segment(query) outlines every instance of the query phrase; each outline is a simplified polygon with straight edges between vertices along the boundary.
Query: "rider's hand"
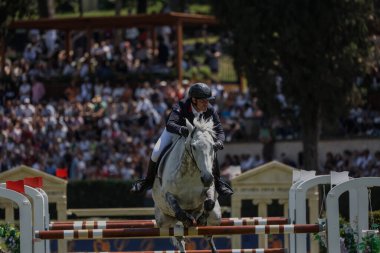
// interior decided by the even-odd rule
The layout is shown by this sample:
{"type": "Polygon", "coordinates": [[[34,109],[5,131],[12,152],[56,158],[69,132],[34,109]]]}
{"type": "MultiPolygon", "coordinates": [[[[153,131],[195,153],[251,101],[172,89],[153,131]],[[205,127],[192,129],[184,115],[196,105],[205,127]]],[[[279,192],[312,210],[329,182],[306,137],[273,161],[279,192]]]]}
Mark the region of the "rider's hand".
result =
{"type": "Polygon", "coordinates": [[[186,138],[187,138],[189,134],[189,130],[185,127],[181,127],[180,130],[180,134],[186,138]]]}
{"type": "Polygon", "coordinates": [[[219,140],[215,141],[215,142],[213,146],[215,151],[222,150],[224,149],[224,146],[222,141],[219,140]]]}

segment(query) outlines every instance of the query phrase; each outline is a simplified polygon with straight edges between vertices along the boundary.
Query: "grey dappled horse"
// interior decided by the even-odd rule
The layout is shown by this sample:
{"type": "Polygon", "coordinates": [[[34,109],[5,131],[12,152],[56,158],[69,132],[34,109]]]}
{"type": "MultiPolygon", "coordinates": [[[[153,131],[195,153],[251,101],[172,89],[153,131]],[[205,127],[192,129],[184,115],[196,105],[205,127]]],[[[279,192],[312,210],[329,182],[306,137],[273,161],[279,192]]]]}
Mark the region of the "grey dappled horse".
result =
{"type": "MultiPolygon", "coordinates": [[[[215,157],[215,152],[213,148],[215,134],[213,130],[213,123],[212,119],[208,120],[200,119],[194,119],[194,126],[186,119],[186,124],[190,134],[187,138],[179,137],[173,146],[163,158],[159,167],[158,177],[156,177],[153,187],[153,197],[155,205],[155,219],[159,227],[174,227],[179,220],[186,227],[198,225],[219,225],[221,220],[221,213],[220,206],[217,199],[212,172],[213,160],[215,157]]],[[[179,236],[172,239],[173,243],[181,252],[185,252],[185,237],[179,236]]],[[[206,237],[213,252],[217,252],[211,235],[206,237]]]]}

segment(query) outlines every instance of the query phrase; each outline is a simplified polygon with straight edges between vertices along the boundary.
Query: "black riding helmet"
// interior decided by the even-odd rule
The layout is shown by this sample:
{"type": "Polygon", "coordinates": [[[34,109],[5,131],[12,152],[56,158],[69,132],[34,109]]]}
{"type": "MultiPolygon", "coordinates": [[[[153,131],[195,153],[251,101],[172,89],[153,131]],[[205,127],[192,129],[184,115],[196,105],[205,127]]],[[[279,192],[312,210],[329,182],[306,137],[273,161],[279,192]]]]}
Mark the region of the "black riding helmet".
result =
{"type": "Polygon", "coordinates": [[[189,92],[189,97],[191,98],[202,99],[213,100],[216,98],[212,96],[212,94],[211,90],[209,86],[203,83],[196,83],[190,87],[189,92]]]}

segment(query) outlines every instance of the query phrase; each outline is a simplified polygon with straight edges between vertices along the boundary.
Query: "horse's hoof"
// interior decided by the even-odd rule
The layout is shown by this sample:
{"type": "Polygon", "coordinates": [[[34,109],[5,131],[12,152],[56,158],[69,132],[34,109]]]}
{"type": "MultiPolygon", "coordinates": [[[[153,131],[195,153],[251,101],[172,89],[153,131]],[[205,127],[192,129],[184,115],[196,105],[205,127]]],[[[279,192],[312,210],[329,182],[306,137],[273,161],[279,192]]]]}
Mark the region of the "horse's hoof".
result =
{"type": "Polygon", "coordinates": [[[176,219],[182,222],[185,227],[196,226],[196,221],[193,216],[185,212],[180,212],[175,215],[176,219]]]}
{"type": "Polygon", "coordinates": [[[204,207],[205,211],[209,211],[208,212],[214,209],[215,205],[215,201],[211,199],[206,199],[208,200],[204,201],[204,207]]]}
{"type": "Polygon", "coordinates": [[[183,223],[184,227],[191,227],[196,226],[196,222],[195,219],[188,219],[184,221],[181,222],[183,223]]]}

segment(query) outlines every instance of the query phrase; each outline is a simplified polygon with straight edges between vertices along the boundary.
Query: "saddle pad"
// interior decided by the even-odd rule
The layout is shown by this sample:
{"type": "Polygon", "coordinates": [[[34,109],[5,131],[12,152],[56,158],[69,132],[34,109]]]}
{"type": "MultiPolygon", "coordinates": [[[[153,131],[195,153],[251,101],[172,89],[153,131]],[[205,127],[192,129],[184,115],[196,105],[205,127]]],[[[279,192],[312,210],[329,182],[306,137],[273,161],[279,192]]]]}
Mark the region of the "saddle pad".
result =
{"type": "MultiPolygon", "coordinates": [[[[174,137],[173,140],[172,144],[165,150],[163,155],[162,155],[160,160],[159,162],[158,171],[157,175],[161,183],[162,173],[163,175],[164,165],[165,163],[167,158],[171,152],[176,146],[177,144],[182,138],[181,136],[177,136],[179,137],[174,137]]],[[[184,145],[184,140],[183,143],[184,145]]]]}

